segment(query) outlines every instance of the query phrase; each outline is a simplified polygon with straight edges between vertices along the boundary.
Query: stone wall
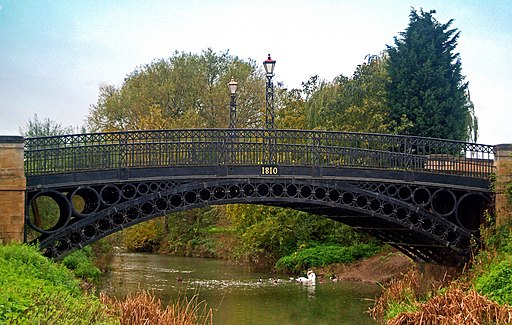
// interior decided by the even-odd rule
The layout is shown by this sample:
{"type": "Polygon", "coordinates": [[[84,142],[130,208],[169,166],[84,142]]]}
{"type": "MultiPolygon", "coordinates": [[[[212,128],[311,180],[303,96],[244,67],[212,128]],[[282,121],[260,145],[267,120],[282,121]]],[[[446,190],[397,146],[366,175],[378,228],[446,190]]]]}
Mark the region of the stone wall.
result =
{"type": "Polygon", "coordinates": [[[469,159],[462,157],[455,157],[451,155],[443,154],[432,154],[427,156],[425,163],[425,169],[434,171],[438,171],[447,172],[454,171],[458,172],[461,171],[465,171],[477,174],[479,173],[483,175],[488,174],[492,170],[494,162],[492,159],[481,159],[473,158],[469,159]]]}
{"type": "Polygon", "coordinates": [[[0,136],[0,243],[5,243],[13,241],[22,242],[23,238],[25,213],[25,200],[26,180],[24,174],[23,147],[23,137],[17,136],[0,136]]]}
{"type": "Polygon", "coordinates": [[[495,187],[496,193],[495,201],[496,208],[497,222],[496,220],[497,225],[503,225],[512,223],[512,210],[511,197],[507,193],[507,187],[512,186],[512,144],[503,144],[495,146],[496,183],[495,187]]]}

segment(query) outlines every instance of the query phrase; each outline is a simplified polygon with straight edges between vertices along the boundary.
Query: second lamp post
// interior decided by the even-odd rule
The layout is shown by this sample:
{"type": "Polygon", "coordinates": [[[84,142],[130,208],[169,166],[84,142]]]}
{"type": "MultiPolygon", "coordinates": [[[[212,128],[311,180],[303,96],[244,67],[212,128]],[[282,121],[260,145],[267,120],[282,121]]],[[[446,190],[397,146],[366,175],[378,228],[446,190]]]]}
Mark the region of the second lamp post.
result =
{"type": "Polygon", "coordinates": [[[274,114],[274,90],[273,86],[272,79],[274,75],[274,69],[276,61],[271,59],[270,53],[268,55],[268,59],[263,62],[266,73],[267,82],[266,83],[266,103],[265,126],[266,129],[275,129],[274,114]]]}

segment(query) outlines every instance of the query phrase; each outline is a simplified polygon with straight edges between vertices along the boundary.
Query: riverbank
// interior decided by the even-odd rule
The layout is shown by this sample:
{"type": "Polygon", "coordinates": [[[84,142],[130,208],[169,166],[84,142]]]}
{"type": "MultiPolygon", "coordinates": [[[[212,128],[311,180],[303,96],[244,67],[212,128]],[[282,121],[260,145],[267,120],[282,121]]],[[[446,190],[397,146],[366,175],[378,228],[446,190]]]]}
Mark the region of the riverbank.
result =
{"type": "Polygon", "coordinates": [[[18,244],[0,245],[0,296],[0,323],[5,324],[63,324],[65,319],[65,324],[118,324],[118,322],[107,313],[97,297],[84,293],[80,287],[80,283],[71,271],[62,265],[57,264],[42,256],[36,247],[18,244]]]}
{"type": "Polygon", "coordinates": [[[328,265],[324,267],[317,268],[316,272],[320,279],[326,280],[333,278],[338,280],[385,284],[415,268],[416,266],[412,260],[398,251],[390,248],[383,251],[371,257],[349,264],[342,264],[338,263],[328,265]]]}
{"type": "Polygon", "coordinates": [[[420,264],[412,271],[384,286],[383,294],[376,300],[371,312],[372,317],[380,322],[390,325],[425,324],[437,324],[441,319],[443,324],[512,324],[512,280],[510,273],[512,266],[512,224],[498,227],[491,226],[481,231],[485,249],[478,252],[472,259],[470,265],[463,270],[451,268],[432,267],[427,264],[420,264]],[[444,276],[439,277],[440,271],[444,271],[444,276]],[[432,276],[437,280],[432,282],[432,276]]]}

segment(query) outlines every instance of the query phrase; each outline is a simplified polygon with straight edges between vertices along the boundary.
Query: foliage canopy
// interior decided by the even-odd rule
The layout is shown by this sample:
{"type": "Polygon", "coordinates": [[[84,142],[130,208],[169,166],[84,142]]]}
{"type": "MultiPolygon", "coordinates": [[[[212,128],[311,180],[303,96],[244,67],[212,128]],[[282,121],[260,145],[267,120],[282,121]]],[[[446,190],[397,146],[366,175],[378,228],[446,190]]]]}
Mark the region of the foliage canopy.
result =
{"type": "Polygon", "coordinates": [[[100,87],[98,102],[91,106],[88,121],[89,127],[95,131],[140,130],[153,129],[198,128],[227,127],[229,115],[229,96],[227,85],[232,77],[236,79],[240,85],[237,94],[237,111],[239,127],[261,127],[261,113],[264,107],[264,94],[256,90],[264,88],[263,76],[253,61],[244,61],[226,52],[216,53],[209,49],[199,54],[176,52],[170,57],[161,59],[139,67],[127,76],[120,87],[109,85],[100,87]]]}
{"type": "Polygon", "coordinates": [[[35,114],[33,120],[29,120],[24,128],[20,128],[20,134],[25,137],[32,137],[53,136],[69,134],[73,133],[74,131],[73,127],[69,126],[66,127],[47,118],[40,120],[37,114],[35,114]]]}

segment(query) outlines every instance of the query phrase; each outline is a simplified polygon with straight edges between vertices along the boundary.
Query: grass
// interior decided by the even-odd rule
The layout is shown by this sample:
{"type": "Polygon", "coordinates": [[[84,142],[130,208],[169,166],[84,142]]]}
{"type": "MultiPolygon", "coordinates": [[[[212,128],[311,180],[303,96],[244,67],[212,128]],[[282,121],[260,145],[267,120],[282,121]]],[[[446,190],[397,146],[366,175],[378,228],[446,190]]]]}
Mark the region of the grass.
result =
{"type": "Polygon", "coordinates": [[[89,245],[80,250],[76,251],[71,254],[67,256],[62,260],[62,264],[74,272],[75,276],[76,276],[84,280],[90,281],[95,283],[99,281],[101,275],[101,271],[95,266],[91,263],[92,257],[92,249],[89,245]]]}
{"type": "Polygon", "coordinates": [[[453,282],[447,287],[441,287],[431,286],[427,292],[420,292],[421,275],[415,270],[404,275],[401,279],[393,281],[390,285],[377,300],[370,312],[373,318],[388,325],[405,325],[450,324],[457,325],[508,324],[512,323],[512,307],[500,304],[479,293],[466,282],[457,281],[453,282]]]}
{"type": "Polygon", "coordinates": [[[418,310],[414,312],[404,312],[387,322],[388,325],[415,324],[419,325],[426,324],[451,324],[455,325],[464,324],[470,325],[495,324],[510,324],[512,321],[512,307],[499,305],[499,304],[478,293],[473,289],[466,290],[456,286],[448,289],[444,294],[437,295],[420,306],[418,310]]]}

